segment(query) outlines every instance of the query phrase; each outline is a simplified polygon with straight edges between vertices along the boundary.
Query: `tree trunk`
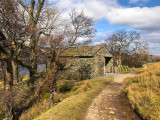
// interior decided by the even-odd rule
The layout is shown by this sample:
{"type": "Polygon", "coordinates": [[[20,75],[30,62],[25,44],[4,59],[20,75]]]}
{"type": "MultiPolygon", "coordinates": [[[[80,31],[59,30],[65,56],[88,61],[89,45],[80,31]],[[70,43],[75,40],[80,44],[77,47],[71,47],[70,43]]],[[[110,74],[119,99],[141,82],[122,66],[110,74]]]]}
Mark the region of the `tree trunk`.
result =
{"type": "Polygon", "coordinates": [[[118,62],[118,66],[121,66],[121,60],[122,52],[122,48],[120,48],[119,53],[118,62]]]}
{"type": "Polygon", "coordinates": [[[53,76],[53,72],[52,74],[52,76],[51,81],[52,79],[51,84],[50,97],[50,105],[55,103],[55,96],[57,88],[57,82],[54,76],[55,76],[55,73],[53,76]]]}
{"type": "Polygon", "coordinates": [[[6,62],[5,63],[5,70],[6,78],[9,83],[10,87],[14,86],[13,85],[13,77],[12,70],[12,66],[10,61],[6,62]]]}
{"type": "Polygon", "coordinates": [[[33,85],[36,79],[37,71],[37,56],[36,58],[37,54],[37,40],[34,34],[35,34],[34,32],[31,38],[31,44],[30,42],[31,50],[31,54],[30,58],[32,69],[31,71],[30,69],[30,81],[32,85],[33,85]]]}
{"type": "Polygon", "coordinates": [[[119,55],[118,66],[121,66],[122,62],[121,64],[121,55],[120,57],[119,55]]]}
{"type": "Polygon", "coordinates": [[[14,105],[13,96],[14,98],[13,94],[13,90],[11,87],[10,92],[10,97],[7,101],[6,99],[6,103],[8,110],[8,114],[9,120],[19,120],[19,116],[20,115],[16,114],[14,105]]]}
{"type": "Polygon", "coordinates": [[[2,63],[2,61],[0,61],[0,81],[3,81],[3,71],[2,73],[3,69],[2,66],[3,68],[2,63]]]}
{"type": "Polygon", "coordinates": [[[6,77],[6,69],[5,71],[6,67],[4,62],[2,62],[2,67],[3,65],[2,70],[3,77],[4,85],[4,89],[6,89],[7,80],[6,77]]]}
{"type": "Polygon", "coordinates": [[[46,70],[48,74],[50,70],[50,64],[52,63],[48,62],[47,61],[46,70]]]}
{"type": "Polygon", "coordinates": [[[51,63],[51,68],[50,66],[51,72],[50,71],[51,75],[50,78],[51,82],[50,95],[50,104],[49,107],[50,105],[55,103],[55,96],[57,88],[57,80],[56,79],[57,69],[58,65],[57,67],[56,62],[52,62],[54,63],[51,63]]]}
{"type": "Polygon", "coordinates": [[[18,79],[18,64],[14,61],[13,60],[11,61],[12,67],[13,80],[15,82],[19,82],[18,79]]]}
{"type": "Polygon", "coordinates": [[[35,69],[33,67],[33,70],[30,70],[30,78],[29,82],[33,85],[35,83],[37,76],[36,78],[37,73],[35,69]]]}

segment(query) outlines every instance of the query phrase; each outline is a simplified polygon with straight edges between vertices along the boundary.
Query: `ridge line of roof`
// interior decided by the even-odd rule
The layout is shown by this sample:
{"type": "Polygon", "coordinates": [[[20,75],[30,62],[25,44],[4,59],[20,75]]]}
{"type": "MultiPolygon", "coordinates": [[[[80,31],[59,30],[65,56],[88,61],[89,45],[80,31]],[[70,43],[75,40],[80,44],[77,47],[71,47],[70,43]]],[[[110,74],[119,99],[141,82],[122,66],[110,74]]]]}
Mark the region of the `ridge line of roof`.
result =
{"type": "Polygon", "coordinates": [[[74,48],[79,47],[90,47],[99,46],[103,46],[105,44],[101,44],[99,45],[89,45],[77,46],[72,46],[69,48],[73,48],[76,47],[74,48]]]}
{"type": "MultiPolygon", "coordinates": [[[[100,51],[105,45],[106,44],[102,44],[98,45],[94,45],[82,46],[76,46],[68,48],[67,50],[63,52],[61,56],[95,56],[96,54],[96,52],[97,54],[99,50],[100,51]]],[[[106,53],[110,56],[113,56],[108,52],[106,53]]],[[[107,48],[106,50],[108,51],[107,48]]]]}
{"type": "Polygon", "coordinates": [[[101,44],[99,49],[98,47],[98,49],[93,55],[94,57],[96,53],[101,50],[102,47],[104,47],[104,44],[101,44]]]}

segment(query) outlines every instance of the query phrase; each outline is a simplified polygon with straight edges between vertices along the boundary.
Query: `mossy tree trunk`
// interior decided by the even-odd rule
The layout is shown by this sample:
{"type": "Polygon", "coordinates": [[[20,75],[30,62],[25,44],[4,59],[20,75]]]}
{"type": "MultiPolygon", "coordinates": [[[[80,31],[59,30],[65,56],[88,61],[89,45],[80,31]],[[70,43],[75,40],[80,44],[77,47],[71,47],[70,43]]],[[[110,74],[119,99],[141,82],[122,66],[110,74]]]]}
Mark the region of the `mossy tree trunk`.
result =
{"type": "Polygon", "coordinates": [[[118,61],[117,67],[121,66],[122,62],[121,63],[122,59],[121,61],[122,57],[121,59],[122,55],[122,52],[123,44],[121,44],[119,50],[118,58],[117,63],[118,61]]]}
{"type": "Polygon", "coordinates": [[[11,60],[12,67],[13,81],[15,82],[19,82],[18,79],[18,64],[13,60],[11,60]]]}
{"type": "Polygon", "coordinates": [[[13,85],[13,77],[12,66],[11,61],[6,62],[5,60],[5,68],[6,78],[8,82],[10,87],[14,86],[13,85]]]}
{"type": "Polygon", "coordinates": [[[3,71],[2,73],[3,69],[2,66],[3,68],[2,62],[1,51],[0,53],[0,77],[2,82],[3,80],[3,71]]]}
{"type": "Polygon", "coordinates": [[[35,36],[33,35],[31,38],[31,44],[30,42],[31,50],[31,54],[30,58],[32,70],[31,68],[30,73],[30,79],[31,77],[30,81],[33,85],[36,79],[37,71],[37,57],[36,59],[37,53],[37,41],[35,36]]]}
{"type": "Polygon", "coordinates": [[[53,62],[51,62],[50,69],[49,75],[50,73],[49,77],[50,75],[49,79],[51,84],[49,85],[51,86],[50,91],[50,105],[54,103],[55,101],[55,95],[57,88],[57,81],[56,76],[58,67],[55,61],[53,62]]]}
{"type": "MultiPolygon", "coordinates": [[[[1,74],[1,80],[2,80],[4,85],[4,89],[6,89],[7,80],[6,77],[6,70],[5,72],[6,67],[4,61],[1,60],[0,62],[1,74]]],[[[2,56],[1,57],[2,59],[2,56]]]]}
{"type": "Polygon", "coordinates": [[[3,68],[2,66],[2,72],[4,84],[4,89],[6,89],[7,82],[5,69],[7,68],[3,67],[6,65],[2,63],[3,68]]]}

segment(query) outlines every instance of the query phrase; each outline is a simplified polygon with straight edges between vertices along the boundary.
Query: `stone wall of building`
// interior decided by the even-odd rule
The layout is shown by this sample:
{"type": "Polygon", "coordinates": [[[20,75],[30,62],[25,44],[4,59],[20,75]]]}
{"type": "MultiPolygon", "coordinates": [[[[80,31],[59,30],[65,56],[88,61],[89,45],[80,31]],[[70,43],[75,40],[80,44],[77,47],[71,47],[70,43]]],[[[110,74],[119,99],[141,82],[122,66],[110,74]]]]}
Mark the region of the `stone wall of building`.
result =
{"type": "Polygon", "coordinates": [[[89,57],[91,58],[73,58],[67,61],[66,67],[65,68],[67,69],[60,73],[61,75],[62,76],[66,79],[75,79],[80,80],[89,79],[93,77],[94,77],[94,58],[92,57],[93,58],[89,57]]]}
{"type": "Polygon", "coordinates": [[[105,60],[106,59],[102,56],[97,54],[96,56],[95,54],[94,61],[95,59],[94,70],[94,76],[103,76],[104,74],[105,60]]]}
{"type": "Polygon", "coordinates": [[[96,76],[102,76],[106,74],[107,72],[111,72],[112,70],[113,63],[113,59],[111,57],[111,59],[107,65],[105,67],[105,57],[104,57],[101,55],[96,54],[94,57],[82,58],[71,58],[68,60],[64,60],[66,61],[66,65],[65,70],[61,71],[60,74],[62,78],[68,79],[81,80],[88,79],[92,78],[96,76]]]}
{"type": "Polygon", "coordinates": [[[70,49],[66,52],[62,58],[62,60],[64,56],[65,60],[68,56],[69,60],[67,60],[66,68],[67,69],[59,74],[62,74],[60,75],[65,77],[65,79],[76,79],[80,80],[89,79],[96,76],[102,76],[106,74],[106,72],[111,72],[111,68],[113,65],[113,63],[112,56],[104,46],[98,46],[94,47],[85,47],[75,48],[70,49]],[[71,57],[67,55],[71,55],[74,53],[78,56],[76,57],[71,57]],[[106,57],[108,60],[108,62],[106,62],[106,57]],[[77,50],[76,52],[74,51],[77,50]]]}

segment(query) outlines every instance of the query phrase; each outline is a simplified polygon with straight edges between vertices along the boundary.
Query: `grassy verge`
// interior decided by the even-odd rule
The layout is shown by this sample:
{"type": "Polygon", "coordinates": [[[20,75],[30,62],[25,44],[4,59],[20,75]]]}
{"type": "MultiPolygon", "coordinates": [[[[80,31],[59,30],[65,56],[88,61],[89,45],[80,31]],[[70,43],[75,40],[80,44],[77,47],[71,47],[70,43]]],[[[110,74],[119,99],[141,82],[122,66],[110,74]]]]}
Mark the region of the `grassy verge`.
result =
{"type": "Polygon", "coordinates": [[[69,97],[65,99],[57,105],[53,107],[43,114],[34,120],[46,120],[50,119],[59,120],[79,120],[83,118],[88,108],[92,101],[102,90],[111,80],[113,78],[107,78],[105,79],[94,80],[90,80],[79,82],[77,82],[70,92],[66,93],[71,97],[69,97]]]}
{"type": "Polygon", "coordinates": [[[126,79],[125,84],[125,89],[128,94],[128,97],[131,104],[133,108],[134,109],[141,115],[143,119],[152,120],[160,120],[160,63],[152,63],[154,64],[150,64],[147,66],[138,70],[137,69],[137,74],[135,77],[126,79]]]}

